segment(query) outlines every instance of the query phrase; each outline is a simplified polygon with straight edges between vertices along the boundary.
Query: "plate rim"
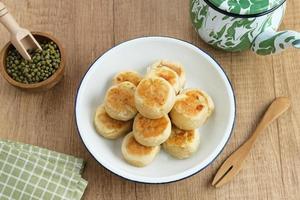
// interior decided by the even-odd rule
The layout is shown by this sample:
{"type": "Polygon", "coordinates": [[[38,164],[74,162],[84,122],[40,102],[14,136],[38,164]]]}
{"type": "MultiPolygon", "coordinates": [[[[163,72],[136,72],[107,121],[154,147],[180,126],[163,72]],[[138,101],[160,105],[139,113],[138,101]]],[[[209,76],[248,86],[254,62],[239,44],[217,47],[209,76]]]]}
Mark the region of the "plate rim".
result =
{"type": "Polygon", "coordinates": [[[197,46],[188,41],[181,39],[169,36],[158,36],[153,35],[151,36],[144,36],[132,38],[119,43],[109,48],[92,61],[89,65],[89,66],[83,75],[77,87],[75,98],[74,109],[74,115],[77,132],[78,135],[85,148],[92,157],[98,164],[111,173],[126,180],[136,183],[147,184],[165,184],[177,182],[182,180],[187,179],[197,174],[208,167],[210,165],[216,160],[223,151],[233,134],[233,131],[235,127],[236,123],[236,98],[232,83],[231,82],[223,67],[221,65],[211,54],[197,46]],[[99,161],[97,159],[90,151],[83,140],[80,132],[78,127],[76,107],[77,107],[77,103],[78,95],[80,89],[83,81],[87,74],[92,68],[93,66],[100,58],[113,49],[125,43],[140,39],[146,39],[149,38],[159,38],[177,40],[188,44],[196,48],[201,51],[208,56],[214,61],[224,74],[228,82],[231,89],[233,95],[234,107],[233,118],[233,122],[231,127],[229,136],[224,144],[222,148],[214,158],[206,165],[197,171],[187,176],[177,179],[169,181],[155,182],[145,182],[137,180],[134,180],[127,177],[125,177],[114,172],[106,167],[99,161]]]}

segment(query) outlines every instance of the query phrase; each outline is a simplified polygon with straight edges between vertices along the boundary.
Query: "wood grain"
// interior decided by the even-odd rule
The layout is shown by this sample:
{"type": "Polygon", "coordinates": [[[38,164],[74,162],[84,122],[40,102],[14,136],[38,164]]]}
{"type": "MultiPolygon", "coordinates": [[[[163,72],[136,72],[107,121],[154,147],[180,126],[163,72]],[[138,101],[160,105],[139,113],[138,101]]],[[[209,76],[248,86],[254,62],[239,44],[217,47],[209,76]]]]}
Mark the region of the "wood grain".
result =
{"type": "MultiPolygon", "coordinates": [[[[112,199],[116,200],[137,199],[169,200],[196,199],[280,199],[297,200],[300,195],[300,105],[299,101],[300,97],[300,52],[292,49],[275,56],[259,57],[250,52],[238,53],[227,53],[214,49],[203,42],[192,28],[189,17],[188,1],[176,0],[171,1],[163,0],[140,1],[136,0],[89,0],[85,1],[77,0],[3,0],[18,22],[30,30],[51,32],[65,45],[67,57],[66,76],[55,88],[45,93],[31,94],[15,89],[0,78],[0,137],[33,144],[82,157],[87,160],[87,167],[83,176],[90,182],[83,199],[112,199]],[[164,35],[178,38],[189,41],[207,51],[217,59],[224,68],[231,80],[236,93],[237,105],[237,119],[234,133],[225,149],[215,162],[200,173],[188,179],[171,184],[157,185],[136,184],[122,179],[110,173],[96,163],[83,146],[78,136],[74,120],[74,99],[79,82],[90,63],[109,48],[125,40],[146,35],[164,35]],[[221,188],[215,189],[210,186],[213,176],[226,157],[248,138],[269,103],[276,97],[286,95],[292,98],[292,109],[270,126],[260,138],[247,160],[245,167],[233,181],[221,188]]],[[[281,29],[292,29],[300,31],[300,0],[289,0],[286,14],[281,29]]],[[[1,48],[9,40],[9,36],[5,29],[0,26],[0,44],[1,48]]]]}

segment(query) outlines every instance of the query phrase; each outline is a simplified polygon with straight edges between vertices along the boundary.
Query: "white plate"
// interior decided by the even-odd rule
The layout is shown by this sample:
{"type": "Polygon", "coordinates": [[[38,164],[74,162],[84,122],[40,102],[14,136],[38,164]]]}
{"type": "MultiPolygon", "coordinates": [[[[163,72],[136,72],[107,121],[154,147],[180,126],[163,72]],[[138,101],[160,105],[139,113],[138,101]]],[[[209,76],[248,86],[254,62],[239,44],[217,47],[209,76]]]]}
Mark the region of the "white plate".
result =
{"type": "Polygon", "coordinates": [[[118,45],[106,52],[93,63],[85,75],[78,90],[75,107],[77,127],[81,138],[85,146],[95,159],[103,166],[110,171],[124,178],[134,181],[146,183],[164,183],[176,181],[190,176],[200,171],[211,163],[220,153],[230,137],[234,125],[235,115],[235,100],[233,90],[229,81],[226,75],[218,63],[207,54],[198,48],[189,43],[177,39],[165,37],[144,37],[125,42],[118,45]],[[182,63],[185,67],[187,79],[186,88],[193,87],[201,88],[210,94],[215,104],[215,112],[209,120],[207,124],[200,128],[201,140],[200,148],[191,158],[183,160],[176,160],[162,150],[151,164],[143,168],[138,168],[130,165],[125,162],[122,157],[120,147],[122,139],[115,141],[105,139],[97,134],[93,125],[93,119],[96,107],[102,103],[106,90],[110,87],[113,76],[118,72],[128,69],[135,70],[144,74],[147,66],[159,59],[165,59],[182,63]]]}

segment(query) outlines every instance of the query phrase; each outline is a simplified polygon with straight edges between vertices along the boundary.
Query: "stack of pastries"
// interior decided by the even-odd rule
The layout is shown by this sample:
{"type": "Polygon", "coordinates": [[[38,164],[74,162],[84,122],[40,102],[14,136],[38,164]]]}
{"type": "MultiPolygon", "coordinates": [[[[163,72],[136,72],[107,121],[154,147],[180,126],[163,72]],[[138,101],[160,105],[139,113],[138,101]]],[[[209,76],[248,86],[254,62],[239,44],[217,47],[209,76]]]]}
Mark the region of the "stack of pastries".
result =
{"type": "Polygon", "coordinates": [[[210,96],[205,92],[199,89],[192,88],[188,89],[183,89],[186,81],[185,71],[182,65],[161,59],[148,68],[145,77],[134,71],[126,71],[118,73],[113,79],[113,84],[107,91],[105,96],[104,103],[97,108],[94,120],[95,128],[99,134],[108,139],[115,139],[125,135],[122,144],[121,149],[124,159],[132,165],[139,167],[145,166],[152,162],[155,157],[159,153],[162,146],[165,151],[177,159],[184,159],[189,157],[198,150],[200,139],[198,128],[204,124],[214,111],[214,104],[210,96]]]}

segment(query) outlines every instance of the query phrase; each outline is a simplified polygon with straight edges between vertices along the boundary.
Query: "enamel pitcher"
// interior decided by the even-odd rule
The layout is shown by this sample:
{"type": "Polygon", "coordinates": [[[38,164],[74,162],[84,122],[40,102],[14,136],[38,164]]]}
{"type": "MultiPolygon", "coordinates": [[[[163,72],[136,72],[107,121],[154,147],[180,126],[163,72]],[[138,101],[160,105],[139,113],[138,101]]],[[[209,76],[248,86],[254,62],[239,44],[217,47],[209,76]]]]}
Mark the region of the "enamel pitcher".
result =
{"type": "Polygon", "coordinates": [[[249,49],[260,55],[267,55],[279,52],[291,46],[296,48],[300,48],[300,33],[290,30],[277,32],[277,30],[280,25],[285,12],[286,4],[286,0],[190,0],[190,13],[193,25],[200,36],[204,41],[213,46],[228,51],[237,52],[249,49]]]}

